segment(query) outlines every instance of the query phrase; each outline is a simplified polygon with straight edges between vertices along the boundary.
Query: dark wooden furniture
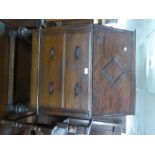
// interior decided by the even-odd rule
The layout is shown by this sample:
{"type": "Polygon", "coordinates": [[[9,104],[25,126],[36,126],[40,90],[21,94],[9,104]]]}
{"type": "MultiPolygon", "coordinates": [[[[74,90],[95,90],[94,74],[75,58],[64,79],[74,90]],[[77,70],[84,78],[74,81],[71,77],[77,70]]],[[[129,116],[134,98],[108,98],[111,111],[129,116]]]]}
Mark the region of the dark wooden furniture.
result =
{"type": "Polygon", "coordinates": [[[0,34],[0,76],[0,117],[4,116],[9,110],[10,112],[9,106],[10,105],[16,106],[19,103],[27,104],[30,100],[30,90],[31,70],[31,61],[32,47],[31,43],[25,41],[18,37],[15,37],[10,35],[10,31],[8,29],[4,29],[0,34]]]}
{"type": "Polygon", "coordinates": [[[39,23],[39,19],[0,19],[0,21],[4,23],[5,25],[6,23],[6,26],[10,28],[14,28],[14,29],[19,27],[23,27],[34,28],[38,27],[39,23]]]}
{"type": "Polygon", "coordinates": [[[31,101],[30,105],[32,109],[36,109],[39,105],[39,112],[44,114],[69,116],[87,118],[92,118],[97,119],[105,116],[106,115],[123,115],[134,114],[135,94],[135,32],[105,27],[100,25],[84,24],[85,25],[71,26],[62,26],[43,29],[40,34],[38,34],[38,30],[34,31],[33,34],[32,69],[31,82],[31,101]],[[39,35],[41,36],[41,40],[39,42],[39,35]]]}
{"type": "Polygon", "coordinates": [[[9,36],[4,32],[6,31],[2,31],[0,34],[0,117],[4,115],[6,113],[6,109],[8,101],[8,97],[9,81],[9,57],[10,53],[9,44],[9,36]]]}

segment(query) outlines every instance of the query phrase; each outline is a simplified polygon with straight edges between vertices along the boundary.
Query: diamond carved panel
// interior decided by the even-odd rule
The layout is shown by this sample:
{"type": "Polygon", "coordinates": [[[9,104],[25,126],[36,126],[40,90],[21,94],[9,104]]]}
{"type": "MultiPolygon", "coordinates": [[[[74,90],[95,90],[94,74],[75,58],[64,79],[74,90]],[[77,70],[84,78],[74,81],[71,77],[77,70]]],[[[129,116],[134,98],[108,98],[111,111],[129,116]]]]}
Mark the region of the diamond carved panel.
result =
{"type": "Polygon", "coordinates": [[[125,72],[124,68],[121,66],[116,58],[111,58],[113,59],[110,59],[107,63],[102,69],[102,75],[104,75],[110,84],[113,85],[118,81],[125,72]]]}

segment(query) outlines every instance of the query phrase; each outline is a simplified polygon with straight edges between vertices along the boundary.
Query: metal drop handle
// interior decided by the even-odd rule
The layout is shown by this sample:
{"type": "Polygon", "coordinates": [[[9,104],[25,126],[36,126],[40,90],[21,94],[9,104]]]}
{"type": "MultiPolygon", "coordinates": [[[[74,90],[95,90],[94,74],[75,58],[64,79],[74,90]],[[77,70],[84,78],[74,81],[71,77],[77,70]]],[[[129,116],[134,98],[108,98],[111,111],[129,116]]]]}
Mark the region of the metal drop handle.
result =
{"type": "Polygon", "coordinates": [[[78,96],[80,94],[81,90],[81,88],[79,83],[76,83],[75,85],[74,92],[75,96],[78,96]]]}
{"type": "Polygon", "coordinates": [[[80,48],[77,46],[75,49],[75,55],[74,56],[77,61],[80,57],[80,48]]]}
{"type": "Polygon", "coordinates": [[[53,82],[50,82],[49,84],[48,91],[51,95],[52,94],[54,90],[54,86],[53,82]]]}

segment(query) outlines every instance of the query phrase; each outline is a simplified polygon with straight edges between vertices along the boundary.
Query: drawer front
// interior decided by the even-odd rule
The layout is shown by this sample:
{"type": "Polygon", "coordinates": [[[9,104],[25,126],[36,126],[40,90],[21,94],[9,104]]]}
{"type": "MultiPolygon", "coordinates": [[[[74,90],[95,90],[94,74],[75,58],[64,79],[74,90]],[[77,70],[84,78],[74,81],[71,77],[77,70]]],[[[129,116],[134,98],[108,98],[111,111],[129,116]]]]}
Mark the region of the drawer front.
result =
{"type": "Polygon", "coordinates": [[[59,34],[53,34],[47,33],[49,34],[43,34],[42,45],[41,65],[40,80],[40,86],[39,99],[40,103],[39,103],[41,107],[57,108],[61,108],[62,98],[62,63],[63,43],[63,35],[59,34]]]}
{"type": "Polygon", "coordinates": [[[89,53],[90,49],[89,45],[90,33],[88,32],[79,32],[75,33],[67,33],[66,36],[66,44],[65,57],[66,67],[65,74],[65,108],[71,110],[76,110],[84,112],[88,111],[89,107],[88,102],[89,76],[90,71],[89,68],[89,53]]]}

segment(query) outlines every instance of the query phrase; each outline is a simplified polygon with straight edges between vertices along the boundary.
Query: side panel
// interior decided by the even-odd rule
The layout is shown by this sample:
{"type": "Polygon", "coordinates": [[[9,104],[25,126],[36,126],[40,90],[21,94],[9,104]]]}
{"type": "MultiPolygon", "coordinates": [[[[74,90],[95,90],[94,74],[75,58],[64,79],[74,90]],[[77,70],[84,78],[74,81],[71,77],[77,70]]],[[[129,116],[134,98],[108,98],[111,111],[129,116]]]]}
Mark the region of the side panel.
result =
{"type": "Polygon", "coordinates": [[[16,39],[16,47],[15,58],[14,75],[14,102],[17,103],[25,103],[30,102],[30,88],[31,70],[31,66],[32,46],[31,44],[24,41],[20,39],[16,39]]]}
{"type": "Polygon", "coordinates": [[[89,62],[90,44],[89,39],[90,41],[90,32],[86,31],[83,32],[68,32],[66,35],[66,56],[65,60],[66,62],[65,81],[65,108],[68,110],[75,110],[83,112],[88,112],[89,110],[89,104],[88,100],[89,96],[88,90],[89,86],[89,79],[90,73],[89,62]]]}
{"type": "Polygon", "coordinates": [[[135,72],[134,68],[135,60],[135,40],[134,38],[135,36],[133,32],[125,31],[119,31],[115,30],[105,29],[105,30],[95,31],[94,38],[94,42],[93,65],[93,116],[111,115],[116,114],[124,114],[126,115],[134,113],[134,102],[135,94],[134,96],[135,88],[135,72]]]}
{"type": "Polygon", "coordinates": [[[40,84],[39,101],[39,105],[42,107],[57,108],[61,108],[62,106],[62,63],[63,43],[63,34],[57,34],[47,33],[43,33],[42,40],[42,52],[41,59],[40,78],[40,84]]]}

